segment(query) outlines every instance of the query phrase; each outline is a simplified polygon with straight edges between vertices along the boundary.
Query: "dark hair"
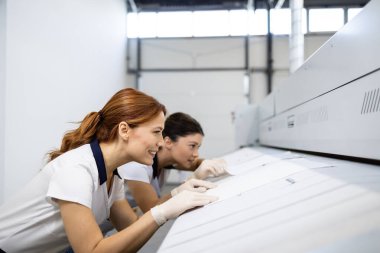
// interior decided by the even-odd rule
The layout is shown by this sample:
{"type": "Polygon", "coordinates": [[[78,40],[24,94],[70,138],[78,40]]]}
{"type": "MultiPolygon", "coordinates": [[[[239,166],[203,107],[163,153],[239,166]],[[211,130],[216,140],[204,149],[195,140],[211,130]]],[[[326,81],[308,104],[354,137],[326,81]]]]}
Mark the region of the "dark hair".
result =
{"type": "Polygon", "coordinates": [[[176,141],[178,137],[183,137],[192,134],[196,134],[198,133],[204,136],[204,133],[201,126],[198,121],[193,118],[189,115],[181,112],[177,112],[172,114],[167,118],[165,122],[165,126],[163,132],[163,137],[164,137],[168,136],[171,140],[176,141]]]}
{"type": "Polygon", "coordinates": [[[101,142],[106,142],[115,140],[117,138],[118,126],[120,122],[124,121],[128,123],[131,128],[135,127],[150,120],[161,112],[166,113],[166,108],[154,98],[144,93],[131,88],[127,88],[119,91],[115,94],[112,97],[99,112],[91,112],[81,121],[79,127],[66,133],[63,138],[60,149],[54,150],[48,154],[49,156],[49,160],[53,160],[60,155],[70,150],[91,142],[91,140],[95,137],[101,142]]]}

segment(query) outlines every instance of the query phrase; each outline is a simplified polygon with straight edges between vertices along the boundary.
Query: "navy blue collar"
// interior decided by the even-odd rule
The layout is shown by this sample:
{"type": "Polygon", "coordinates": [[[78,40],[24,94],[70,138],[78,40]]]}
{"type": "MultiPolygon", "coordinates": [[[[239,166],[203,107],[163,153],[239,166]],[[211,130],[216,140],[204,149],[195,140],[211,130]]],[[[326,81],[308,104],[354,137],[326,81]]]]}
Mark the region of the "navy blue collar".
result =
{"type": "MultiPolygon", "coordinates": [[[[107,176],[105,164],[104,159],[99,143],[99,141],[95,138],[90,144],[93,155],[95,159],[98,171],[100,184],[101,185],[105,182],[107,181],[107,176]]],[[[113,175],[117,175],[121,180],[120,174],[119,176],[118,171],[116,168],[113,173],[113,175]]]]}
{"type": "Polygon", "coordinates": [[[158,159],[157,152],[153,159],[153,165],[152,163],[153,173],[153,178],[158,178],[158,177],[160,173],[158,170],[158,159]]]}

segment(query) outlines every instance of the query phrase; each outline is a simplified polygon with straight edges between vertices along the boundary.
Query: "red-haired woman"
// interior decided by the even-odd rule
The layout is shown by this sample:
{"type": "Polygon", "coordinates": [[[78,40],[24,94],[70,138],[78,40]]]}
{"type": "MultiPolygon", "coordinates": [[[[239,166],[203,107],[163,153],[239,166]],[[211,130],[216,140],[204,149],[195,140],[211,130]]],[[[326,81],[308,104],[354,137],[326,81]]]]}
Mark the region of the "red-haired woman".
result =
{"type": "MultiPolygon", "coordinates": [[[[60,149],[49,153],[50,160],[40,172],[17,194],[8,202],[0,207],[0,250],[7,252],[59,252],[71,245],[75,252],[114,252],[137,251],[166,220],[177,216],[186,210],[197,206],[201,206],[214,201],[215,197],[196,192],[186,190],[160,205],[153,208],[138,219],[124,197],[123,180],[117,175],[117,167],[131,161],[151,165],[160,145],[162,145],[162,131],[164,127],[165,107],[152,97],[128,87],[116,93],[99,112],[91,112],[83,120],[78,128],[65,134],[60,149]],[[119,232],[105,239],[98,225],[108,218],[110,219],[119,232]]],[[[195,187],[214,187],[210,182],[200,181],[195,187]]]]}

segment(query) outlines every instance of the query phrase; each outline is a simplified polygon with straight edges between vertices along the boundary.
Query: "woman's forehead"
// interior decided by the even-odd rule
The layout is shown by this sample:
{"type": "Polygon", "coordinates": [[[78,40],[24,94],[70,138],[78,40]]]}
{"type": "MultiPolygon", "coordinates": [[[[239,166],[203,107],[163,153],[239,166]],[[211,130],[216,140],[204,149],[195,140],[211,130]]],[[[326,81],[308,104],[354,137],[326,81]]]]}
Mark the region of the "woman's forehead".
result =
{"type": "Polygon", "coordinates": [[[185,136],[179,136],[177,140],[179,141],[186,142],[195,142],[199,144],[199,142],[200,144],[203,138],[203,135],[202,135],[198,133],[193,133],[195,134],[189,134],[185,136]]]}
{"type": "Polygon", "coordinates": [[[156,128],[154,127],[164,128],[165,117],[163,113],[163,111],[148,121],[144,123],[140,124],[140,126],[151,127],[156,128]]]}

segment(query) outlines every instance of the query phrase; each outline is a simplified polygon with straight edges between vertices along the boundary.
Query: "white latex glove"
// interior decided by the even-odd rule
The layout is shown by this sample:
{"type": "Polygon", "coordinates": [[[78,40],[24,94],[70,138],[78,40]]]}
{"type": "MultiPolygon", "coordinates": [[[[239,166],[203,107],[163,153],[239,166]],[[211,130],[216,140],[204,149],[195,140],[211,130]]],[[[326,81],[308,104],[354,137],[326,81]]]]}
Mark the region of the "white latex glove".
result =
{"type": "Polygon", "coordinates": [[[215,201],[219,198],[218,197],[209,195],[202,193],[184,190],[165,202],[152,208],[151,213],[154,219],[159,226],[166,222],[167,220],[175,218],[187,210],[196,207],[205,205],[215,201]]]}
{"type": "Polygon", "coordinates": [[[171,191],[171,195],[172,197],[185,190],[196,192],[204,192],[208,189],[217,187],[216,186],[216,184],[210,182],[197,179],[190,179],[188,180],[179,186],[175,188],[171,191]]]}
{"type": "Polygon", "coordinates": [[[227,164],[225,160],[223,159],[211,159],[209,160],[204,160],[194,172],[191,177],[191,178],[204,179],[210,177],[216,177],[221,175],[227,173],[227,164]]]}

